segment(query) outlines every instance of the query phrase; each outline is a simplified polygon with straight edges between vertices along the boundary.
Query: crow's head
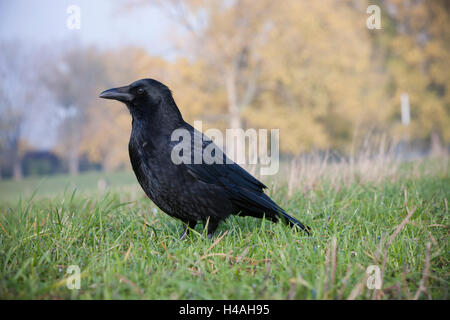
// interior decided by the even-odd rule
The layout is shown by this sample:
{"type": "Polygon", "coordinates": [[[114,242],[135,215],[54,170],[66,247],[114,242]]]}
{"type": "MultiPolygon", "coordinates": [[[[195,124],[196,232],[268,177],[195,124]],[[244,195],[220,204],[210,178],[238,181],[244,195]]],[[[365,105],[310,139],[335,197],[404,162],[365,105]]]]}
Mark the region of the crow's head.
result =
{"type": "Polygon", "coordinates": [[[102,92],[99,96],[101,98],[117,100],[126,104],[130,108],[143,106],[150,107],[158,105],[170,96],[171,98],[171,93],[168,87],[158,81],[151,79],[141,79],[127,86],[109,89],[102,92]]]}
{"type": "Polygon", "coordinates": [[[146,123],[156,126],[164,126],[168,129],[175,127],[182,121],[182,116],[172,96],[170,89],[165,85],[160,82],[153,79],[141,79],[127,86],[109,89],[102,92],[99,96],[101,98],[117,100],[125,103],[134,119],[138,121],[144,119],[146,123]]]}

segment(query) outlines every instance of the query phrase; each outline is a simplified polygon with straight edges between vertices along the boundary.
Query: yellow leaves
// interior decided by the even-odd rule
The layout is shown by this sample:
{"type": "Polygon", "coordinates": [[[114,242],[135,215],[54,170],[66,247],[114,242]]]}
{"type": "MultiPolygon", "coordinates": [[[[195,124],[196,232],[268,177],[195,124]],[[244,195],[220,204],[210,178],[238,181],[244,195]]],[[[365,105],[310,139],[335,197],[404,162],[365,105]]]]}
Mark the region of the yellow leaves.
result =
{"type": "Polygon", "coordinates": [[[380,111],[380,106],[375,99],[380,99],[382,87],[378,82],[381,78],[375,70],[378,66],[371,56],[371,43],[367,34],[361,31],[361,23],[359,13],[346,6],[333,6],[333,2],[307,1],[284,2],[283,10],[276,18],[274,27],[262,53],[265,62],[263,78],[270,89],[263,93],[255,104],[257,111],[253,112],[249,111],[245,115],[249,123],[263,127],[277,127],[281,129],[281,151],[293,153],[318,148],[336,147],[340,145],[339,137],[352,136],[355,127],[371,120],[385,118],[385,113],[380,111]],[[283,136],[283,131],[289,132],[289,137],[283,136]]]}
{"type": "Polygon", "coordinates": [[[393,22],[398,32],[390,37],[390,41],[386,45],[391,51],[390,56],[386,63],[388,67],[387,72],[390,78],[390,82],[397,87],[396,100],[392,102],[392,107],[399,108],[399,101],[397,97],[403,92],[410,94],[412,122],[408,129],[412,138],[428,138],[433,131],[439,133],[446,143],[450,134],[449,118],[450,90],[450,78],[448,70],[448,63],[450,59],[450,15],[444,6],[444,1],[429,1],[409,2],[394,0],[387,1],[396,6],[396,14],[393,22]]]}
{"type": "Polygon", "coordinates": [[[89,117],[90,121],[86,124],[81,149],[89,156],[92,161],[101,162],[106,170],[111,170],[116,169],[122,166],[128,166],[129,161],[127,149],[129,135],[131,128],[131,119],[125,106],[109,101],[100,101],[89,109],[89,117]]]}
{"type": "Polygon", "coordinates": [[[171,79],[169,84],[173,92],[176,101],[185,119],[190,120],[199,119],[204,114],[214,114],[226,112],[226,101],[224,93],[220,85],[216,84],[219,79],[213,79],[212,73],[205,63],[200,61],[191,63],[185,59],[179,58],[169,68],[169,78],[171,79]]]}
{"type": "Polygon", "coordinates": [[[249,127],[266,128],[270,129],[275,128],[280,129],[280,147],[282,152],[296,153],[309,150],[312,148],[324,148],[328,147],[327,139],[325,131],[322,125],[315,120],[313,113],[310,109],[296,109],[270,106],[268,105],[258,110],[248,110],[243,114],[249,121],[249,127]]]}

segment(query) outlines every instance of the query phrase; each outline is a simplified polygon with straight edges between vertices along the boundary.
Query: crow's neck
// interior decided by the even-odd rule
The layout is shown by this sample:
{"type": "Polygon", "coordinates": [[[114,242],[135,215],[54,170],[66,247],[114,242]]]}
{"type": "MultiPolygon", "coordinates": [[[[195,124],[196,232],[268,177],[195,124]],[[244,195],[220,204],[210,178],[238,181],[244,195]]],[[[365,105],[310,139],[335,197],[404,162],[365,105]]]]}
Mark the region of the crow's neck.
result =
{"type": "Polygon", "coordinates": [[[157,106],[148,109],[143,112],[139,112],[139,110],[132,111],[132,134],[135,139],[146,141],[152,140],[155,141],[167,140],[163,138],[169,138],[174,130],[179,128],[183,125],[184,121],[178,108],[172,98],[167,100],[157,106]]]}

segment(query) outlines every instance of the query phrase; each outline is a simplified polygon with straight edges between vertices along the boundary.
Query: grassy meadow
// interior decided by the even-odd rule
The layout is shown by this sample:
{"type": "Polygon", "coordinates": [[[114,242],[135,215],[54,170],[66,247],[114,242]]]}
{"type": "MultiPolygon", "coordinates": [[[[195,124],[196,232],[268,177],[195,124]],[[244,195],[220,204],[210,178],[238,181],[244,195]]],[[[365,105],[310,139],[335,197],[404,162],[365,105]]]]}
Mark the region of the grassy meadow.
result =
{"type": "Polygon", "coordinates": [[[214,238],[208,240],[202,225],[198,225],[187,240],[179,240],[183,225],[162,212],[144,196],[131,173],[88,173],[75,178],[67,176],[26,179],[20,182],[0,181],[0,298],[5,299],[447,299],[449,280],[449,226],[448,201],[450,194],[450,177],[448,173],[448,158],[406,163],[363,162],[323,165],[316,161],[299,161],[291,163],[285,178],[270,180],[268,193],[290,213],[313,229],[310,236],[284,225],[247,217],[232,217],[220,225],[214,238]],[[68,268],[71,264],[79,266],[81,274],[80,289],[67,288],[68,268]],[[367,284],[375,275],[378,269],[381,289],[370,289],[367,284]],[[369,266],[376,266],[373,274],[365,272],[369,266]]]}

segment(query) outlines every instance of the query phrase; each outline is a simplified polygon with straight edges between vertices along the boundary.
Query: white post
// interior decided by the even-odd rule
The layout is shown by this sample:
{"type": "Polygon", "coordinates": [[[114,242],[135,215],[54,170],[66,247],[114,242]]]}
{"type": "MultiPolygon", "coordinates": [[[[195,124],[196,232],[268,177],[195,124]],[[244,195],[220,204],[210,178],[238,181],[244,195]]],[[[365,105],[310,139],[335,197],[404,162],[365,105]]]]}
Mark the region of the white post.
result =
{"type": "Polygon", "coordinates": [[[401,98],[401,119],[402,123],[404,126],[408,126],[410,123],[410,112],[409,97],[407,93],[402,93],[401,98]]]}

